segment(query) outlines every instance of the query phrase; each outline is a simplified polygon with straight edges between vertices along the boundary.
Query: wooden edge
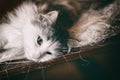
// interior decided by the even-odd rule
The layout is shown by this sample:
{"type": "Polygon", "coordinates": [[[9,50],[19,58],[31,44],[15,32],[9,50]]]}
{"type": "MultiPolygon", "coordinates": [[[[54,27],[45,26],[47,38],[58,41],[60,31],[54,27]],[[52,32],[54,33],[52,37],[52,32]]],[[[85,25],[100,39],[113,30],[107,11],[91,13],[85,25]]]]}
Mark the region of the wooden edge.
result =
{"type": "MultiPolygon", "coordinates": [[[[95,46],[87,48],[85,48],[81,49],[80,53],[79,51],[75,53],[74,52],[70,54],[65,54],[67,55],[62,56],[50,61],[41,63],[30,62],[23,64],[15,64],[16,67],[7,68],[1,71],[0,72],[0,77],[6,76],[7,75],[5,74],[10,75],[21,73],[24,73],[28,71],[28,70],[31,71],[37,69],[47,68],[51,66],[66,62],[69,62],[74,60],[79,59],[82,57],[83,58],[87,57],[91,55],[94,55],[93,51],[96,50],[104,49],[105,48],[113,45],[120,44],[120,35],[116,35],[118,36],[114,36],[110,38],[107,39],[110,40],[105,43],[104,44],[104,45],[95,46]]],[[[14,66],[14,63],[13,65],[11,64],[10,66],[14,66]]]]}

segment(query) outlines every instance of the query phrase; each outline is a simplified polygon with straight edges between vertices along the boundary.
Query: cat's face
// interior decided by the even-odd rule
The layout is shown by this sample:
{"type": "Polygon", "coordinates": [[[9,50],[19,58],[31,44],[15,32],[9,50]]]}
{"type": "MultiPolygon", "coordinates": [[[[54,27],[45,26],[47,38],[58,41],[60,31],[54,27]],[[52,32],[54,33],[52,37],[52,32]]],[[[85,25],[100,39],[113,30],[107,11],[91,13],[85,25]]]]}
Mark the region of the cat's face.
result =
{"type": "Polygon", "coordinates": [[[66,51],[66,45],[64,44],[65,42],[59,40],[61,40],[65,37],[61,37],[63,36],[60,31],[62,30],[58,30],[58,33],[57,30],[52,26],[54,25],[58,15],[58,12],[56,11],[52,11],[44,15],[40,15],[40,18],[37,20],[32,21],[32,26],[30,26],[28,32],[27,37],[24,43],[25,51],[25,55],[27,58],[36,62],[40,62],[47,61],[54,58],[59,55],[62,55],[63,54],[62,49],[64,48],[66,51]]]}

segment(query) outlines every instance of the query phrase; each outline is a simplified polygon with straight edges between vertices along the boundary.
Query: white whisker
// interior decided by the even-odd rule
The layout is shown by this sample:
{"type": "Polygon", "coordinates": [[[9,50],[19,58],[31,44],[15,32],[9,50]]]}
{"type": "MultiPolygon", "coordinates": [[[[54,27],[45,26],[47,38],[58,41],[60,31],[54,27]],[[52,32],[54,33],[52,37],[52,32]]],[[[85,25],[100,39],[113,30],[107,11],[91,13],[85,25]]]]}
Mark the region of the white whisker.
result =
{"type": "Polygon", "coordinates": [[[63,54],[62,56],[65,60],[68,65],[69,63],[69,62],[65,56],[63,54]]]}
{"type": "Polygon", "coordinates": [[[42,79],[45,80],[46,80],[45,76],[44,65],[43,67],[42,63],[40,63],[40,67],[42,71],[42,79]]]}
{"type": "Polygon", "coordinates": [[[9,80],[8,72],[7,67],[5,71],[6,73],[7,80],[9,80]]]}
{"type": "Polygon", "coordinates": [[[29,66],[25,76],[25,80],[27,80],[30,70],[31,66],[30,64],[29,66]]]}
{"type": "Polygon", "coordinates": [[[82,57],[80,53],[79,52],[79,56],[82,61],[86,63],[85,65],[87,65],[85,66],[89,65],[90,62],[82,57]]]}

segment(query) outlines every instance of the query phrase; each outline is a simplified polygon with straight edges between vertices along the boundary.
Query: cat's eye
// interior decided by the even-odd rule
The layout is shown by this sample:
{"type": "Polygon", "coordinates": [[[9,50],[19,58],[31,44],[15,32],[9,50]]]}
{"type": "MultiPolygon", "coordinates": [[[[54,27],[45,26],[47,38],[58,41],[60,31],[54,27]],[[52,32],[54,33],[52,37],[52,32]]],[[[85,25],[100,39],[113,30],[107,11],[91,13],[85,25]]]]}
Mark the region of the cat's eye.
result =
{"type": "Polygon", "coordinates": [[[46,54],[52,55],[52,53],[50,52],[46,52],[46,54]]]}
{"type": "Polygon", "coordinates": [[[41,37],[39,36],[38,35],[37,42],[40,46],[41,45],[43,41],[41,37]]]}

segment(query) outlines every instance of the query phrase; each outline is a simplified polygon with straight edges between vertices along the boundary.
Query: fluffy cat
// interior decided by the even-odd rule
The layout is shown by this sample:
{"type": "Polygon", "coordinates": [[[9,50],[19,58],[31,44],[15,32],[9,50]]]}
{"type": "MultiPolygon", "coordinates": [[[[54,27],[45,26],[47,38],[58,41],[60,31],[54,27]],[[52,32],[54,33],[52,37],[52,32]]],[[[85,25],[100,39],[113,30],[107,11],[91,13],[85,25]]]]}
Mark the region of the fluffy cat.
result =
{"type": "MultiPolygon", "coordinates": [[[[79,11],[79,6],[74,6],[80,0],[76,0],[75,2],[71,0],[36,0],[23,0],[17,2],[22,2],[22,6],[21,4],[13,11],[6,14],[0,21],[0,62],[6,61],[9,60],[25,58],[27,57],[27,59],[32,60],[38,62],[46,61],[55,57],[59,55],[63,54],[63,52],[67,52],[68,47],[67,46],[68,32],[65,30],[68,28],[76,21],[79,11]],[[42,42],[40,47],[37,44],[37,38],[42,42]],[[78,10],[73,11],[73,9],[78,7],[78,10]],[[51,13],[51,17],[47,15],[49,15],[49,13],[51,13]],[[50,22],[52,18],[53,22],[50,22]],[[40,26],[39,28],[34,26],[40,26]],[[71,3],[74,4],[74,5],[71,5],[71,3]],[[43,26],[47,26],[48,27],[43,27],[43,26]],[[24,54],[25,52],[25,56],[24,54]]],[[[13,0],[15,1],[17,0],[13,0]]]]}
{"type": "MultiPolygon", "coordinates": [[[[30,3],[25,3],[18,7],[15,11],[10,13],[0,21],[1,25],[0,26],[0,49],[1,47],[0,59],[1,63],[3,61],[15,59],[19,59],[25,57],[27,57],[27,59],[39,62],[47,61],[56,57],[63,54],[64,48],[66,53],[68,48],[67,45],[70,47],[80,47],[88,45],[95,44],[109,36],[114,35],[115,32],[111,32],[117,27],[115,27],[117,23],[119,23],[119,20],[116,20],[117,16],[118,18],[120,14],[119,10],[120,8],[120,2],[117,0],[30,0],[30,3]],[[68,38],[69,37],[76,40],[69,40],[68,38]],[[10,39],[6,39],[6,37],[8,38],[10,39]],[[4,31],[6,32],[1,32],[4,31]],[[39,44],[40,46],[37,45],[39,44]]],[[[119,24],[118,25],[119,28],[119,24]]]]}
{"type": "MultiPolygon", "coordinates": [[[[51,11],[47,13],[42,13],[39,8],[35,3],[30,1],[25,1],[27,2],[24,2],[16,9],[12,12],[7,14],[6,17],[3,17],[2,21],[6,20],[6,22],[2,22],[0,25],[0,51],[1,49],[0,56],[0,62],[17,59],[26,58],[30,60],[32,60],[36,62],[41,62],[49,60],[55,58],[55,57],[63,54],[62,49],[67,48],[66,45],[66,35],[63,35],[65,31],[61,31],[63,30],[61,28],[56,26],[55,23],[59,14],[58,11],[51,11]]],[[[44,6],[40,8],[44,8],[44,6]]]]}
{"type": "MultiPolygon", "coordinates": [[[[96,44],[103,40],[118,33],[119,32],[120,34],[120,19],[119,21],[120,15],[119,17],[120,13],[120,1],[118,0],[100,0],[97,2],[92,2],[91,5],[90,5],[88,10],[87,10],[83,13],[81,15],[76,23],[68,30],[71,38],[77,40],[72,46],[71,44],[72,48],[74,46],[78,47],[77,46],[81,47],[89,45],[98,45],[96,44]]],[[[69,42],[72,43],[73,43],[73,41],[69,42]]],[[[93,0],[96,1],[98,0],[93,0]]]]}
{"type": "MultiPolygon", "coordinates": [[[[68,34],[69,33],[65,30],[72,26],[77,19],[79,15],[80,12],[82,12],[83,4],[78,0],[72,1],[74,0],[23,0],[17,2],[22,2],[22,6],[21,4],[13,11],[6,14],[0,21],[0,62],[1,62],[9,60],[24,58],[22,57],[38,62],[45,61],[53,58],[57,56],[62,54],[67,51],[68,34]],[[37,38],[40,39],[40,46],[37,45],[37,38]],[[50,21],[52,18],[53,22],[51,24],[50,21]],[[51,17],[47,15],[49,15],[49,13],[51,13],[51,17]],[[34,26],[40,26],[39,28],[34,26]],[[51,40],[47,40],[46,38],[50,39],[51,40]],[[48,27],[43,27],[43,26],[47,26],[48,27]],[[59,16],[58,14],[59,12],[59,16]],[[25,52],[25,56],[24,54],[25,52]]],[[[15,1],[17,0],[13,0],[15,1]]]]}

